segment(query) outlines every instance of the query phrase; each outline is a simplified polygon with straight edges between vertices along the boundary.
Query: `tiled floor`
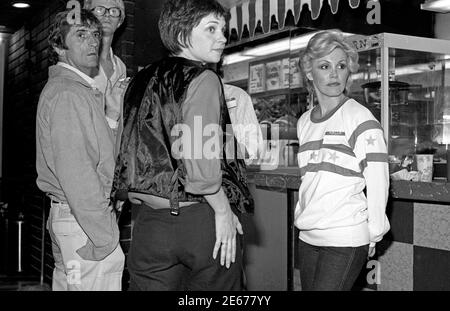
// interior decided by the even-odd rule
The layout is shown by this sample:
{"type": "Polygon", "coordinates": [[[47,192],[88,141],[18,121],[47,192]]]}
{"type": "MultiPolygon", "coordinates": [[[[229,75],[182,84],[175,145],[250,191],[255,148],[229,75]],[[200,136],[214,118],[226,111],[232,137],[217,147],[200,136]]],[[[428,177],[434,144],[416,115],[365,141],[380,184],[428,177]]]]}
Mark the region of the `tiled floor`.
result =
{"type": "Polygon", "coordinates": [[[52,289],[46,284],[41,285],[39,281],[39,277],[21,276],[8,276],[0,274],[0,291],[47,291],[52,289]]]}

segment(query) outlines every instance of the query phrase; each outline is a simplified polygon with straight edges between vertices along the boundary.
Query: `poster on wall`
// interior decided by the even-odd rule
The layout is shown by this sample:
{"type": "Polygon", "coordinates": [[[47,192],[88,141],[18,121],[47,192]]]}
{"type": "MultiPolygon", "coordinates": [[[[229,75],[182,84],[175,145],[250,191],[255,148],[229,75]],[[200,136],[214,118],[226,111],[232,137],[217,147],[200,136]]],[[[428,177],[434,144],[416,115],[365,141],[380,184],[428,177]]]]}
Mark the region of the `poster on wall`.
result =
{"type": "Polygon", "coordinates": [[[281,60],[277,60],[275,61],[267,62],[266,65],[266,89],[269,90],[276,90],[281,88],[281,66],[282,62],[281,60]]]}
{"type": "Polygon", "coordinates": [[[251,94],[265,91],[265,65],[261,63],[261,64],[250,65],[249,70],[249,93],[251,94]]]}
{"type": "Polygon", "coordinates": [[[282,88],[289,88],[290,86],[290,59],[288,58],[283,58],[282,61],[282,67],[281,84],[282,88]]]}

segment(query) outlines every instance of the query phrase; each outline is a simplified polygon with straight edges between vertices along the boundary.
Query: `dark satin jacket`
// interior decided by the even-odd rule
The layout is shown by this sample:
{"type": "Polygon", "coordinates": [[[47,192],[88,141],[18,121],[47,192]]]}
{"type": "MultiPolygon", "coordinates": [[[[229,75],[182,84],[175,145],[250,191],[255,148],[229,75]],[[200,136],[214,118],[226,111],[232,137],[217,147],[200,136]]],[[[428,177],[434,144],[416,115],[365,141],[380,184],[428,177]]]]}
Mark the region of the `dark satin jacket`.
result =
{"type": "MultiPolygon", "coordinates": [[[[188,201],[205,202],[204,196],[187,193],[184,189],[186,170],[181,159],[175,159],[171,153],[172,143],[178,138],[170,135],[172,127],[176,124],[182,123],[182,106],[190,83],[205,70],[211,70],[199,63],[178,57],[167,57],[143,69],[132,79],[125,95],[123,114],[123,130],[119,154],[117,159],[112,190],[112,197],[125,192],[137,192],[165,198],[170,200],[172,214],[178,215],[178,201],[188,201]]],[[[253,212],[253,200],[248,189],[245,171],[245,161],[236,158],[236,152],[231,159],[225,159],[221,156],[222,186],[232,206],[236,207],[241,212],[253,212]]],[[[226,141],[226,125],[231,123],[224,97],[222,91],[220,123],[223,133],[223,142],[226,141]]],[[[222,143],[222,155],[225,155],[225,143],[222,143]]]]}

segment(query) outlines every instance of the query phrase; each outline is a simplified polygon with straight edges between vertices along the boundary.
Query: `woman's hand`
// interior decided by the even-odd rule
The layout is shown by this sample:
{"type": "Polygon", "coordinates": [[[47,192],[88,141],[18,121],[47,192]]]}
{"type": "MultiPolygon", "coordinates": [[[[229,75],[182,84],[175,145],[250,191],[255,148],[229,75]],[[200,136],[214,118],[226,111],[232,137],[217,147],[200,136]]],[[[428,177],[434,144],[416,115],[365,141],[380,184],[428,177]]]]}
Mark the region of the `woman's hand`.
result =
{"type": "Polygon", "coordinates": [[[374,256],[375,254],[375,250],[376,252],[375,246],[371,247],[369,247],[368,256],[368,258],[370,258],[374,256]]]}
{"type": "Polygon", "coordinates": [[[226,267],[229,268],[231,264],[235,262],[236,252],[236,230],[239,234],[243,234],[242,227],[236,215],[229,209],[223,212],[216,211],[215,214],[216,240],[213,251],[213,258],[216,259],[218,253],[220,248],[220,263],[223,267],[224,263],[226,267]]]}
{"type": "Polygon", "coordinates": [[[242,226],[237,216],[232,211],[227,197],[222,187],[215,193],[208,195],[203,195],[215,213],[215,225],[216,241],[213,250],[213,257],[215,260],[220,249],[220,264],[229,268],[231,264],[235,262],[236,252],[236,230],[239,234],[243,234],[242,226]]]}

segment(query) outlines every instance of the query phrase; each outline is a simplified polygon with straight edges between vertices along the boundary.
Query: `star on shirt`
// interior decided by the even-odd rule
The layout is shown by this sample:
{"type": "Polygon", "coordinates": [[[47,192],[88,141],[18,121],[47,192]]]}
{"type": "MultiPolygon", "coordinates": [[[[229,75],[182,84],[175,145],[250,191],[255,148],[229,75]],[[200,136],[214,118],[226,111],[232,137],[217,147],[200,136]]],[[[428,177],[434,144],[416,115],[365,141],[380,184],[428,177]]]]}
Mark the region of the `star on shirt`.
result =
{"type": "Polygon", "coordinates": [[[375,139],[371,136],[367,139],[366,140],[368,145],[374,145],[375,139]]]}
{"type": "Polygon", "coordinates": [[[318,155],[314,152],[312,152],[310,156],[311,161],[312,160],[316,160],[316,159],[318,155]]]}
{"type": "Polygon", "coordinates": [[[334,162],[339,158],[336,154],[336,152],[332,153],[330,151],[329,155],[330,157],[328,158],[334,162]]]}

